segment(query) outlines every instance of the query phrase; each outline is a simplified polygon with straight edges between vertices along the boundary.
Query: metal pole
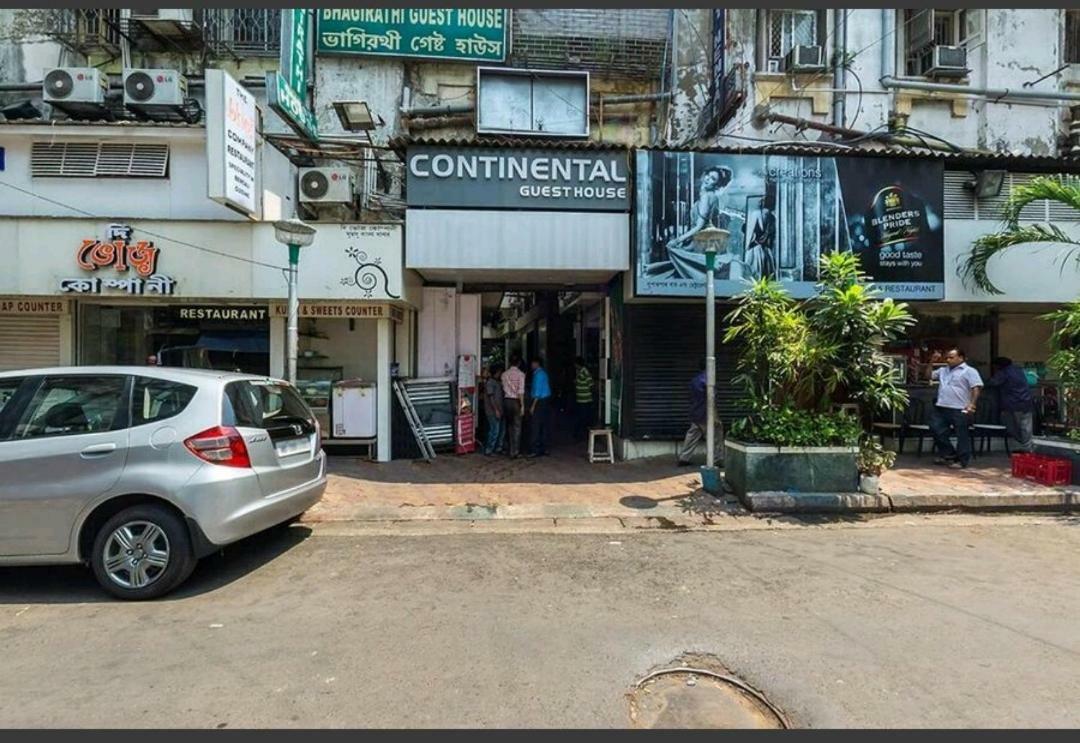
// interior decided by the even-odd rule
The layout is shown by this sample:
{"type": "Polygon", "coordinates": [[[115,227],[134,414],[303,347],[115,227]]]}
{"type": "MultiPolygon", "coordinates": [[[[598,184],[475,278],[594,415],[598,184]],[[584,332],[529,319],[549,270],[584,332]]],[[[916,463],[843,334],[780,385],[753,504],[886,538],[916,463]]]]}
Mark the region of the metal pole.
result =
{"type": "Polygon", "coordinates": [[[715,467],[715,361],[715,288],[714,283],[715,251],[709,251],[706,256],[706,346],[706,394],[707,416],[706,441],[706,466],[710,469],[715,467]]]}
{"type": "Polygon", "coordinates": [[[289,244],[288,293],[287,342],[287,380],[295,385],[297,377],[298,335],[298,318],[299,310],[297,293],[298,273],[298,265],[300,246],[289,244]]]}

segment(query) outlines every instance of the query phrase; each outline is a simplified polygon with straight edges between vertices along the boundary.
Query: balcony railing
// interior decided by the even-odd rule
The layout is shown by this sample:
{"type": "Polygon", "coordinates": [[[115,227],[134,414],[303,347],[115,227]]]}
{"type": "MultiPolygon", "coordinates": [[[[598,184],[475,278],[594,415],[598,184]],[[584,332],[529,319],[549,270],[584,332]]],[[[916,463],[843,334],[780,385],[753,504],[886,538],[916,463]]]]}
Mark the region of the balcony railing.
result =
{"type": "Polygon", "coordinates": [[[117,54],[120,48],[121,34],[121,11],[117,9],[80,9],[66,8],[40,11],[23,11],[32,13],[41,11],[44,15],[40,22],[45,34],[76,53],[89,54],[101,52],[111,54],[117,54]]]}
{"type": "Polygon", "coordinates": [[[211,52],[220,55],[237,57],[276,56],[280,48],[280,9],[254,8],[228,9],[215,8],[206,10],[206,42],[211,52]]]}

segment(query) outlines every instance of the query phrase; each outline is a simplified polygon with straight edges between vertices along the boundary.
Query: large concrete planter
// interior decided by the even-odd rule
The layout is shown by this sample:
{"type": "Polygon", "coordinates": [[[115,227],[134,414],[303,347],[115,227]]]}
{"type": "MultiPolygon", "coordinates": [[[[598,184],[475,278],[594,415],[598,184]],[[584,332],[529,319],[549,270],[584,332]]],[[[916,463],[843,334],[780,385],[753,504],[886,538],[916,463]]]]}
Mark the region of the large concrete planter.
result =
{"type": "MultiPolygon", "coordinates": [[[[859,475],[856,464],[857,447],[778,447],[770,445],[750,444],[729,439],[725,443],[725,479],[736,496],[752,510],[765,510],[754,506],[766,503],[786,503],[795,507],[782,510],[802,510],[799,504],[805,504],[808,510],[833,510],[847,508],[873,497],[859,494],[859,475]],[[756,496],[770,494],[767,498],[756,496]]],[[[876,510],[879,505],[875,497],[874,502],[865,504],[876,510]]]]}
{"type": "Polygon", "coordinates": [[[1072,462],[1072,485],[1080,485],[1080,443],[1061,438],[1041,437],[1035,437],[1034,442],[1035,453],[1068,459],[1072,462]]]}

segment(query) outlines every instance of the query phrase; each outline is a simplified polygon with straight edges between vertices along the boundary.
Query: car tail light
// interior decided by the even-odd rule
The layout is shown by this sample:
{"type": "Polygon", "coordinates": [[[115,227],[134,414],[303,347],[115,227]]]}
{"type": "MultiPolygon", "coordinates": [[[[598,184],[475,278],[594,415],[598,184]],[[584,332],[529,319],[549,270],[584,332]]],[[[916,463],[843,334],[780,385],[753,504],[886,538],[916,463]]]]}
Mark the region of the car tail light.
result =
{"type": "Polygon", "coordinates": [[[239,431],[232,427],[212,427],[185,440],[185,446],[199,458],[211,463],[227,466],[244,468],[252,466],[246,445],[239,431]]]}
{"type": "Polygon", "coordinates": [[[316,455],[322,448],[321,427],[318,419],[314,419],[315,430],[316,436],[316,442],[315,451],[316,455]]]}

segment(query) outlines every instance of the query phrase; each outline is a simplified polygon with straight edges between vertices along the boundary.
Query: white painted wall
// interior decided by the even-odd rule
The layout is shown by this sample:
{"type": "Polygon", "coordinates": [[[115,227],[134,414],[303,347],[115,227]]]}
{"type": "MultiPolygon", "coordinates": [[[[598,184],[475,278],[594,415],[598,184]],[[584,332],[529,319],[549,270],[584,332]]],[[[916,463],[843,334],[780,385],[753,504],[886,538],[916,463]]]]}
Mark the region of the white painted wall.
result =
{"type": "MultiPolygon", "coordinates": [[[[211,220],[243,223],[246,218],[208,198],[205,130],[201,128],[172,129],[159,127],[57,125],[0,126],[0,146],[6,150],[6,163],[2,181],[15,188],[0,187],[0,216],[80,217],[90,215],[113,219],[211,220]],[[170,147],[168,178],[34,178],[31,174],[31,149],[34,142],[91,141],[165,143],[170,147]]],[[[292,167],[280,152],[259,141],[260,179],[266,219],[288,218],[294,214],[295,175],[292,167]]]]}
{"type": "MultiPolygon", "coordinates": [[[[1062,269],[1061,260],[1067,256],[1068,246],[1053,244],[1032,244],[1015,246],[991,261],[988,268],[989,277],[1006,294],[999,296],[986,294],[963,285],[956,271],[959,262],[970,249],[971,244],[978,236],[994,232],[1000,227],[999,223],[991,220],[960,220],[946,219],[944,228],[945,250],[945,300],[952,302],[1031,303],[1056,303],[1080,300],[1080,267],[1075,262],[1069,263],[1062,269]]],[[[1080,223],[1057,223],[1070,234],[1080,237],[1080,223]]]]}
{"type": "Polygon", "coordinates": [[[453,288],[433,287],[424,287],[423,292],[423,305],[419,317],[417,377],[439,377],[452,375],[456,367],[457,329],[457,309],[456,292],[453,288]]]}

